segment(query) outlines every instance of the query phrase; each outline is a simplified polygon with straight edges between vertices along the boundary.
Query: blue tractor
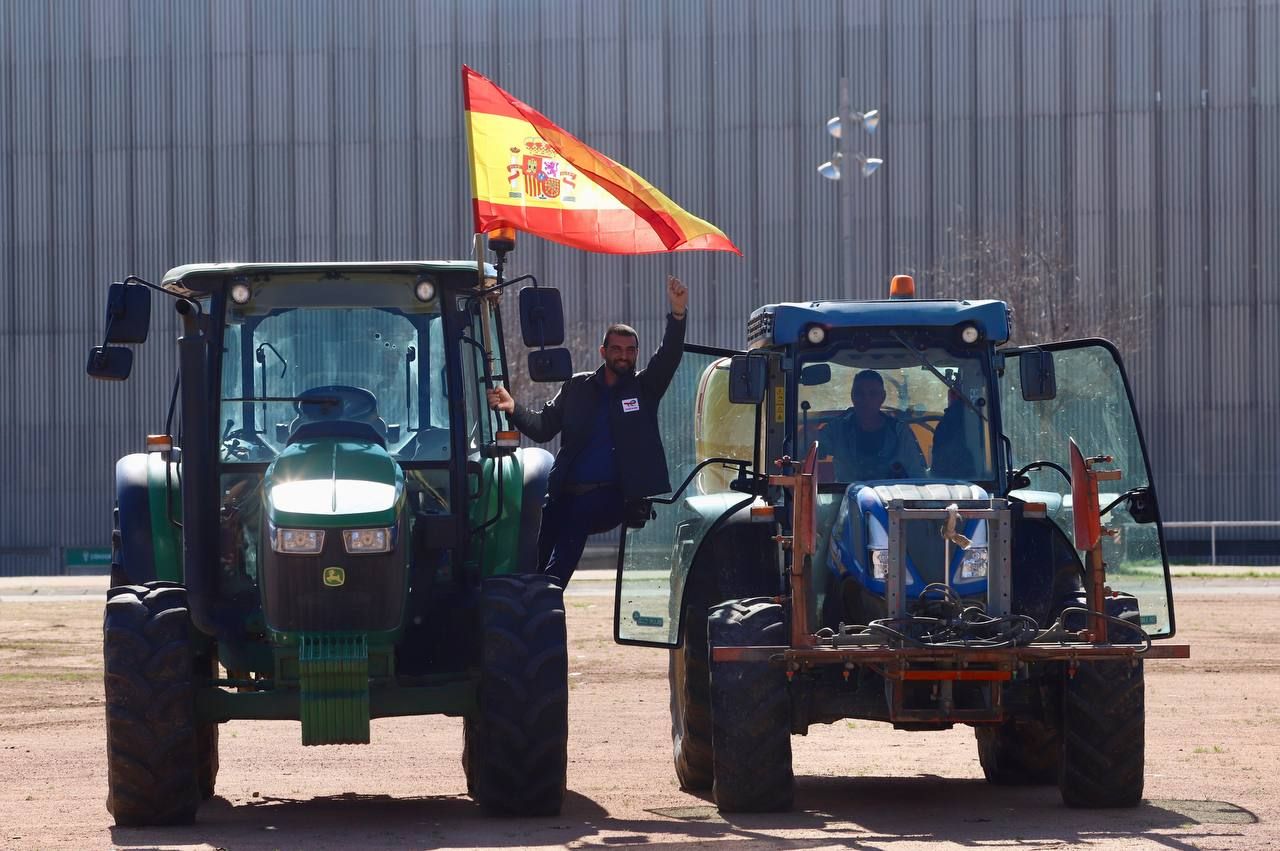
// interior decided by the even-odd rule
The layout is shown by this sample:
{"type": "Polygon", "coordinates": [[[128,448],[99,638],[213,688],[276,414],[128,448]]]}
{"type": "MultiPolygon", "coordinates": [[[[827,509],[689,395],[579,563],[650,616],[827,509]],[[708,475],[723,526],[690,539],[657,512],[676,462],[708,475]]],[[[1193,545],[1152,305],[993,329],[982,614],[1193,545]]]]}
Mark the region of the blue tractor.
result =
{"type": "Polygon", "coordinates": [[[794,782],[790,738],[816,724],[857,717],[916,731],[972,725],[985,777],[996,784],[1058,783],[1065,804],[1086,807],[1136,806],[1143,791],[1144,659],[1186,657],[1190,649],[1164,641],[1176,632],[1169,574],[1154,484],[1129,384],[1116,347],[1099,338],[1010,348],[1010,310],[1000,301],[915,300],[911,278],[897,276],[889,299],[765,305],[751,314],[743,353],[690,346],[663,409],[672,464],[686,475],[675,495],[654,500],[651,522],[625,531],[619,562],[615,637],[619,642],[669,648],[674,760],[682,787],[712,790],[721,811],[775,811],[793,806],[794,782]]]}

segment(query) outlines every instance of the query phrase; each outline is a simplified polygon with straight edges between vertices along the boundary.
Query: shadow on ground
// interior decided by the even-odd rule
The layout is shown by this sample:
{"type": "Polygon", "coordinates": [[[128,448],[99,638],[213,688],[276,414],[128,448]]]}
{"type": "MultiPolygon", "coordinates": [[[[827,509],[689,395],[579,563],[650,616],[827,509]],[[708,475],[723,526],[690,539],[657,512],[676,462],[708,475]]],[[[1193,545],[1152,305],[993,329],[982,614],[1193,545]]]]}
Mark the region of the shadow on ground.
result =
{"type": "Polygon", "coordinates": [[[1252,813],[1229,803],[1213,801],[1145,801],[1137,808],[1110,810],[1073,810],[1062,805],[1056,787],[993,787],[981,781],[922,777],[798,778],[795,811],[775,814],[719,814],[707,795],[689,805],[646,810],[647,818],[614,818],[589,798],[570,792],[560,816],[544,818],[504,818],[488,816],[466,796],[399,798],[350,794],[306,799],[264,798],[236,805],[215,797],[201,808],[197,825],[179,827],[112,830],[112,842],[121,847],[134,849],[205,843],[216,848],[429,848],[449,846],[512,848],[540,845],[680,847],[715,840],[731,841],[734,848],[799,848],[835,844],[853,848],[882,848],[895,841],[933,842],[1012,847],[1088,843],[1142,837],[1147,843],[1179,850],[1197,847],[1207,838],[1239,839],[1242,827],[1258,821],[1252,813]]]}

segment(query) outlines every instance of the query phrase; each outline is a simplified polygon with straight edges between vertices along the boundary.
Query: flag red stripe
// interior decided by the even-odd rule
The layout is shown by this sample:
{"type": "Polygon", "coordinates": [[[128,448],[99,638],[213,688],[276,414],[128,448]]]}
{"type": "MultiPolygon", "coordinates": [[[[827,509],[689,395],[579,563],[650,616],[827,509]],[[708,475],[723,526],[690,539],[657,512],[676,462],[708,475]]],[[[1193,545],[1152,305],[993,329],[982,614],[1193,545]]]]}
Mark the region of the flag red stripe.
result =
{"type": "Polygon", "coordinates": [[[493,114],[528,121],[527,117],[519,111],[502,90],[489,80],[468,67],[463,66],[464,97],[464,108],[468,111],[493,114]]]}
{"type": "Polygon", "coordinates": [[[572,247],[613,254],[642,254],[689,250],[725,250],[741,254],[729,240],[717,234],[702,234],[671,246],[667,245],[645,221],[629,210],[612,209],[564,210],[560,209],[497,204],[473,200],[475,219],[481,232],[498,227],[515,227],[572,247]]]}

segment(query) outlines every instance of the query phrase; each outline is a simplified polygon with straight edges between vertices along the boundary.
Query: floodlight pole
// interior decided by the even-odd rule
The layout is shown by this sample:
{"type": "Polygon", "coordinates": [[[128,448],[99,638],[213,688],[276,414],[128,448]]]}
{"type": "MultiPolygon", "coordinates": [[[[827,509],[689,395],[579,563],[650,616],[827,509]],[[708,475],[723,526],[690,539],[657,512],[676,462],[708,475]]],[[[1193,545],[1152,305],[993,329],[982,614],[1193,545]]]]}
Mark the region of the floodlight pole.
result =
{"type": "Polygon", "coordinates": [[[839,185],[840,198],[841,248],[841,261],[844,280],[841,283],[841,296],[857,298],[857,294],[849,291],[854,287],[853,262],[853,204],[851,181],[850,177],[856,165],[854,161],[846,152],[846,138],[854,129],[850,122],[850,117],[852,112],[848,78],[841,76],[839,86],[839,113],[842,130],[840,137],[836,139],[837,151],[840,155],[840,179],[836,181],[839,185]]]}

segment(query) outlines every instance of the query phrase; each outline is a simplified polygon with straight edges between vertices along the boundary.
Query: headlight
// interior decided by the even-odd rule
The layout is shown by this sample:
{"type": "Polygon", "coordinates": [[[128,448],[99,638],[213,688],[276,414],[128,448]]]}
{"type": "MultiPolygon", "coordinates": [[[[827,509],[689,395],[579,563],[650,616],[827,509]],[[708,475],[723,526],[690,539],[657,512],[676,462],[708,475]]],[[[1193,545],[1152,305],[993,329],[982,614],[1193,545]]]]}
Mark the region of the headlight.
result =
{"type": "Polygon", "coordinates": [[[989,560],[987,547],[970,546],[964,553],[960,568],[959,579],[966,580],[983,578],[987,577],[989,560]]]}
{"type": "Polygon", "coordinates": [[[347,552],[351,554],[385,553],[391,550],[391,529],[387,528],[347,530],[343,531],[343,540],[347,552]]]}
{"type": "Polygon", "coordinates": [[[872,578],[882,580],[887,579],[889,563],[887,549],[871,549],[871,556],[872,578]]]}
{"type": "Polygon", "coordinates": [[[288,554],[317,554],[322,550],[325,532],[318,530],[302,530],[277,528],[273,537],[273,549],[277,552],[288,554]]]}

